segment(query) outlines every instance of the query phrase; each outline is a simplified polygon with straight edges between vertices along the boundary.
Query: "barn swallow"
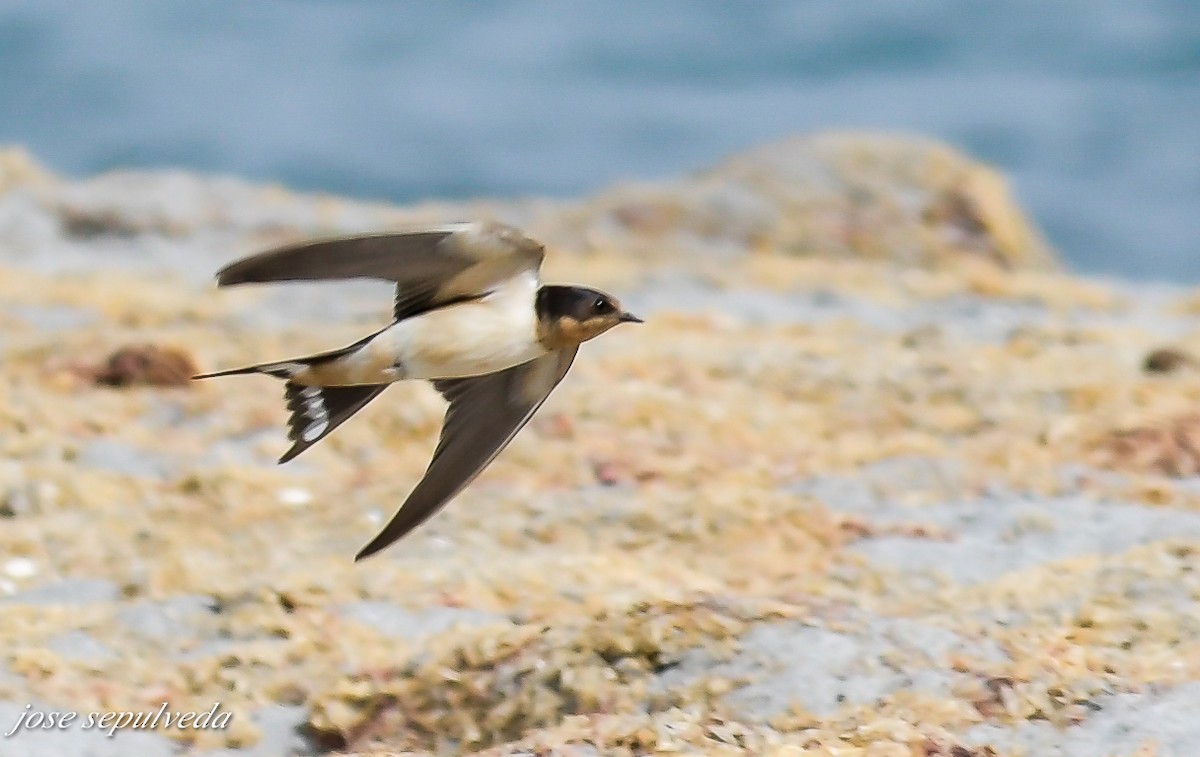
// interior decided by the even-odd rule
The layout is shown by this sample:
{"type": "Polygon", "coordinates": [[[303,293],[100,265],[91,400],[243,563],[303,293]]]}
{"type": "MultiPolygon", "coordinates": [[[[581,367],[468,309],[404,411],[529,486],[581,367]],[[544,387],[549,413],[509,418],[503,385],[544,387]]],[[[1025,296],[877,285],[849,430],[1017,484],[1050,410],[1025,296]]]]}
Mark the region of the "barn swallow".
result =
{"type": "Polygon", "coordinates": [[[292,445],[278,462],[287,462],[326,436],[396,381],[427,379],[448,403],[439,441],[425,474],[390,522],[355,556],[358,561],[385,548],[427,520],[480,474],[528,421],[566,374],[581,344],[622,323],[642,323],[609,294],[581,286],[541,285],[539,273],[545,247],[509,225],[478,221],[412,231],[348,236],[300,243],[269,250],[232,263],[217,273],[217,286],[283,281],[368,278],[392,281],[396,286],[392,324],[347,347],[306,357],[198,375],[194,378],[260,373],[284,380],[292,445]]]}

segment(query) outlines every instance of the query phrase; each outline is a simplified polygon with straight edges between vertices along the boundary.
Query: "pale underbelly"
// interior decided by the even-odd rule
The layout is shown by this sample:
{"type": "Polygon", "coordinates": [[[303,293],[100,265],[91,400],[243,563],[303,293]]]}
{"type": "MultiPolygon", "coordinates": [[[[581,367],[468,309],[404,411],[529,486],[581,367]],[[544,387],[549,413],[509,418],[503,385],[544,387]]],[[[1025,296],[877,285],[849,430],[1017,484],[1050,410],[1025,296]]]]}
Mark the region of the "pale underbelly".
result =
{"type": "Polygon", "coordinates": [[[297,383],[325,385],[379,384],[408,379],[458,378],[488,374],[518,365],[546,354],[546,350],[538,343],[532,318],[524,319],[482,308],[463,307],[401,322],[383,331],[357,351],[324,364],[312,366],[296,378],[297,383]]]}
{"type": "Polygon", "coordinates": [[[538,345],[527,340],[523,342],[498,343],[494,342],[461,345],[461,350],[451,345],[445,345],[407,350],[400,355],[401,369],[405,378],[419,379],[452,378],[482,375],[499,371],[521,364],[545,354],[545,350],[538,345]]]}
{"type": "Polygon", "coordinates": [[[518,365],[545,354],[545,350],[537,340],[537,325],[530,294],[519,280],[505,290],[483,300],[442,309],[398,323],[380,335],[395,353],[405,378],[425,379],[466,377],[491,373],[518,365]]]}

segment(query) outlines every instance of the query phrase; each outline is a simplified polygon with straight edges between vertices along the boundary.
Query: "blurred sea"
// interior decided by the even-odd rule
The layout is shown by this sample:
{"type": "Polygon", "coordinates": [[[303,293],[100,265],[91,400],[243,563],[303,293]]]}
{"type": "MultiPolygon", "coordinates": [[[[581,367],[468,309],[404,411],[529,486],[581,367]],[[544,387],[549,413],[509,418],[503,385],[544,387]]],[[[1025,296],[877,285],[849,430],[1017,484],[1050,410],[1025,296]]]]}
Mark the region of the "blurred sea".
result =
{"type": "Polygon", "coordinates": [[[1076,270],[1200,282],[1200,3],[1195,0],[1090,0],[965,2],[876,0],[788,2],[521,0],[458,3],[310,0],[244,2],[0,0],[0,143],[22,143],[58,171],[83,175],[115,167],[176,166],[283,182],[294,187],[403,202],[420,198],[540,194],[577,196],[618,180],[663,178],[704,166],[733,151],[798,132],[867,128],[909,131],[945,139],[999,166],[1013,176],[1016,192],[1076,270]]]}

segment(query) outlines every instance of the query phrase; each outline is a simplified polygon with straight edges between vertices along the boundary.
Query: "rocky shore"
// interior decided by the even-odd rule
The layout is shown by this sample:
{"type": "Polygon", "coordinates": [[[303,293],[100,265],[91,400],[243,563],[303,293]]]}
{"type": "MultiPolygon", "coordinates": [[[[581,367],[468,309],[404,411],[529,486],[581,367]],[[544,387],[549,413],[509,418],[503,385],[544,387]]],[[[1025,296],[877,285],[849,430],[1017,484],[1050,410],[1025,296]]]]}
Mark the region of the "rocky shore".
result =
{"type": "Polygon", "coordinates": [[[1200,290],[1079,277],[1065,272],[996,173],[939,144],[887,135],[826,134],[764,146],[672,182],[613,188],[581,201],[522,199],[391,207],[177,172],[119,172],[81,180],[53,176],[17,148],[0,154],[0,735],[33,711],[89,713],[227,711],[225,728],[21,729],[0,741],[0,755],[120,755],[447,754],[452,755],[805,754],[871,757],[1021,755],[1191,757],[1200,747],[1200,373],[1200,290]],[[396,548],[360,565],[350,560],[423,472],[440,423],[442,404],[427,386],[399,386],[292,465],[273,464],[286,444],[280,386],[262,377],[191,384],[190,373],[342,346],[387,320],[389,288],[376,282],[216,291],[210,277],[221,264],[269,244],[307,236],[473,218],[504,219],[548,241],[547,280],[586,282],[612,291],[649,323],[587,345],[569,377],[515,443],[450,507],[396,548]]]}

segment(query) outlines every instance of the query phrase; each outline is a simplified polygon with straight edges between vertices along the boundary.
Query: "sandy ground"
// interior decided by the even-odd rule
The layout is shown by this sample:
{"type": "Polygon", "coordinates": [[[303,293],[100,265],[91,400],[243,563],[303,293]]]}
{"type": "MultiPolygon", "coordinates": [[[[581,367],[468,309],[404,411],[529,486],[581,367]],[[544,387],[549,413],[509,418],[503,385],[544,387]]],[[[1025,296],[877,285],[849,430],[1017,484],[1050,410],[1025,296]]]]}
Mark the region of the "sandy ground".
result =
{"type": "Polygon", "coordinates": [[[0,741],[0,755],[464,754],[710,754],[1183,756],[1200,753],[1200,485],[1198,291],[1065,276],[986,171],[928,144],[800,141],[762,149],[663,187],[617,188],[579,203],[518,202],[390,208],[180,174],[118,174],[75,182],[47,176],[15,152],[0,162],[0,519],[0,734],[25,712],[207,711],[215,702],[232,716],[227,728],[24,731],[0,741]],[[279,238],[465,217],[503,217],[555,242],[547,277],[607,287],[649,321],[587,344],[566,382],[491,470],[427,526],[374,560],[350,561],[422,473],[443,409],[427,386],[397,386],[322,444],[284,468],[273,463],[285,444],[280,386],[261,376],[178,386],[105,386],[108,356],[129,345],[172,348],[204,370],[341,346],[385,322],[390,292],[378,283],[216,292],[209,277],[221,263],[279,238]],[[1175,355],[1146,368],[1147,355],[1165,346],[1175,355]]]}

